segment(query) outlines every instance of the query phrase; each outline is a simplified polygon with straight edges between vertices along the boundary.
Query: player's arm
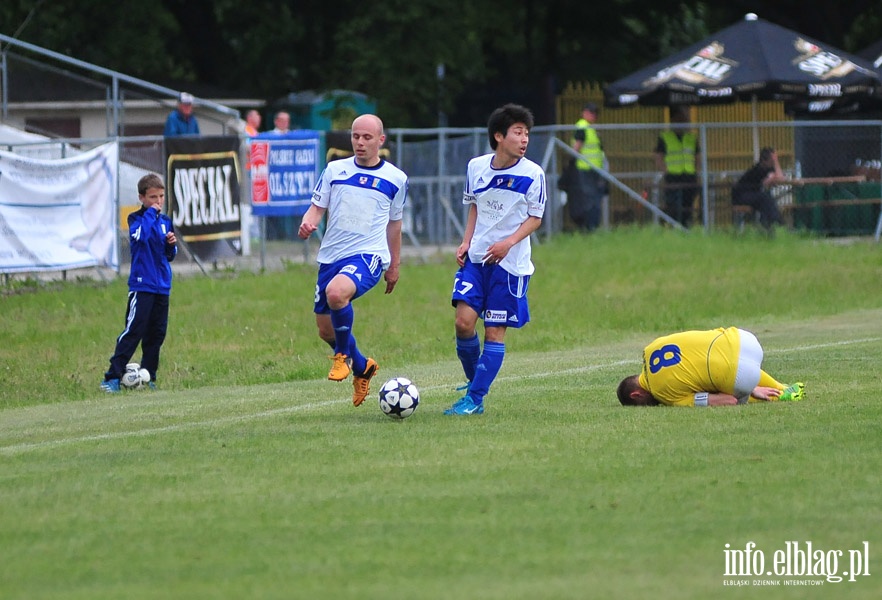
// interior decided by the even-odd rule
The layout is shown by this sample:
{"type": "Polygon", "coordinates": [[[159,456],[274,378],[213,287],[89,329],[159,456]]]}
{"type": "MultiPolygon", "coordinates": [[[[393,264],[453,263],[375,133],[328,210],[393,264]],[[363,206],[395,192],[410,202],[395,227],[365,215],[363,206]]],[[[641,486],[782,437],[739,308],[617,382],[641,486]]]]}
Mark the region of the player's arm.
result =
{"type": "Polygon", "coordinates": [[[584,128],[579,128],[575,131],[574,135],[573,148],[580,153],[586,139],[586,132],[584,128]]]}
{"type": "Polygon", "coordinates": [[[528,216],[516,231],[506,238],[491,245],[482,259],[491,264],[500,262],[508,253],[512,247],[535,232],[541,225],[542,219],[534,216],[528,216]]]}
{"type": "Polygon", "coordinates": [[[782,183],[786,181],[786,176],[783,172],[778,159],[777,152],[772,152],[771,158],[773,163],[774,170],[767,175],[763,182],[763,186],[767,188],[774,185],[782,183]]]}
{"type": "Polygon", "coordinates": [[[391,259],[389,267],[385,270],[384,277],[387,285],[385,293],[391,293],[393,290],[399,278],[400,256],[402,237],[402,220],[389,220],[386,229],[386,237],[391,259]]]}
{"type": "Polygon", "coordinates": [[[165,235],[165,254],[168,261],[173,262],[177,254],[177,240],[175,232],[172,225],[165,235]]]}
{"type": "Polygon", "coordinates": [[[477,205],[473,203],[470,205],[463,239],[456,252],[456,258],[459,266],[463,266],[470,247],[471,241],[475,230],[477,219],[477,205]]]}
{"type": "Polygon", "coordinates": [[[693,395],[692,401],[692,405],[697,407],[718,406],[730,406],[738,404],[738,399],[733,395],[715,392],[711,393],[707,392],[700,392],[693,395]]]}
{"type": "Polygon", "coordinates": [[[316,231],[326,210],[325,208],[320,207],[315,204],[311,204],[310,207],[304,215],[298,230],[298,236],[302,239],[307,239],[312,233],[316,231]]]}

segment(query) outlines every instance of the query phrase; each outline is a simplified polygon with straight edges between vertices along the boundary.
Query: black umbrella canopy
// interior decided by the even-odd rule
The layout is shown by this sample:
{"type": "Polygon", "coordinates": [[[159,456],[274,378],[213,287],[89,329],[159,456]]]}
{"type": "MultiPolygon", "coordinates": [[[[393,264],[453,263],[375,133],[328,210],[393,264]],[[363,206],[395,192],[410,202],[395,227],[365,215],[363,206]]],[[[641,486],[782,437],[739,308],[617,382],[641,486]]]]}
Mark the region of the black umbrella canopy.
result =
{"type": "Polygon", "coordinates": [[[769,100],[786,101],[791,107],[813,103],[831,108],[837,104],[871,96],[882,86],[879,75],[868,61],[761,19],[750,13],[744,19],[698,43],[609,85],[604,90],[605,106],[616,107],[638,104],[662,106],[723,103],[741,100],[769,100]]]}

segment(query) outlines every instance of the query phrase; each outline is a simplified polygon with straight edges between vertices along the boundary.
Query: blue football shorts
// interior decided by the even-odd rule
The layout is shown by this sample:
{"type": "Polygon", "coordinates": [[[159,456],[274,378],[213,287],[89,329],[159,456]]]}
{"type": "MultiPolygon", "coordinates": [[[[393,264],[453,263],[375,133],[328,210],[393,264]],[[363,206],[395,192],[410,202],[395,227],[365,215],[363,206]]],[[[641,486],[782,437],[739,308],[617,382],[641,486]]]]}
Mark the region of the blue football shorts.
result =
{"type": "Polygon", "coordinates": [[[485,326],[502,326],[520,328],[530,321],[530,317],[527,296],[527,292],[530,276],[514,276],[498,265],[488,265],[474,264],[467,257],[465,263],[456,273],[452,297],[453,307],[460,301],[464,302],[476,311],[484,321],[485,326]]]}
{"type": "Polygon", "coordinates": [[[356,291],[353,300],[365,294],[379,282],[383,272],[382,261],[378,255],[368,254],[361,254],[342,259],[333,263],[319,265],[314,301],[314,314],[330,314],[330,309],[327,302],[326,287],[336,275],[341,274],[350,278],[356,284],[356,291]]]}

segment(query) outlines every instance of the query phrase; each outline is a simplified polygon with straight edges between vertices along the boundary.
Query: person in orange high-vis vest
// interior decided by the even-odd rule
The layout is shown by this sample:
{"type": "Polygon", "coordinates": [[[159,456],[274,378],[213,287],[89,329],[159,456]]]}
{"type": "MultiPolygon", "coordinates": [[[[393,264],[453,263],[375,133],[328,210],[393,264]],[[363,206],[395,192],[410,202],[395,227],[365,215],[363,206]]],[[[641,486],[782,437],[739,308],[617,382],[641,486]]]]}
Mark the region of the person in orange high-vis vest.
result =
{"type": "Polygon", "coordinates": [[[694,207],[699,190],[697,174],[700,150],[696,135],[688,129],[690,110],[686,107],[671,108],[671,129],[664,132],[659,136],[655,152],[657,170],[663,173],[665,186],[664,203],[664,211],[687,228],[698,219],[698,211],[694,207]]]}

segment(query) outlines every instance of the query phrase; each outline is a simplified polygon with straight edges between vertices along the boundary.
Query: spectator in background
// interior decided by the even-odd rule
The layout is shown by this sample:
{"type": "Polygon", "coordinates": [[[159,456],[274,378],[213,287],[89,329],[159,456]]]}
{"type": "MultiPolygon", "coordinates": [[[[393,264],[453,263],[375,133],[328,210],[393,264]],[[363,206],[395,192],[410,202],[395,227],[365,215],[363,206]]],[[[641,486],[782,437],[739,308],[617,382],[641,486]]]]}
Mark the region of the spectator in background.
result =
{"type": "Polygon", "coordinates": [[[288,112],[284,111],[278,111],[274,118],[274,128],[272,131],[273,134],[287,134],[290,130],[290,116],[288,112]]]}
{"type": "Polygon", "coordinates": [[[598,107],[595,103],[587,103],[583,108],[581,117],[577,122],[572,147],[582,155],[583,160],[576,160],[576,179],[567,191],[567,204],[569,215],[576,226],[581,230],[592,231],[598,227],[600,223],[602,198],[606,190],[606,183],[594,169],[603,168],[605,157],[599,136],[592,126],[597,121],[598,107]]]}
{"type": "Polygon", "coordinates": [[[732,201],[733,205],[749,206],[759,213],[761,225],[769,231],[773,225],[783,225],[783,219],[775,201],[768,189],[772,186],[785,182],[786,178],[780,166],[776,151],[770,147],[764,147],[760,153],[759,161],[743,174],[736,183],[732,192],[732,201]]]}
{"type": "Polygon", "coordinates": [[[168,137],[186,135],[198,135],[200,132],[198,121],[196,117],[193,113],[194,98],[192,94],[182,92],[179,97],[177,108],[170,113],[167,118],[164,131],[164,135],[168,137]]]}
{"type": "Polygon", "coordinates": [[[690,119],[688,106],[671,108],[671,128],[659,136],[655,152],[657,168],[663,175],[665,185],[664,206],[665,213],[688,228],[693,222],[693,208],[699,189],[697,176],[700,151],[696,135],[689,128],[690,119]]]}
{"type": "Polygon", "coordinates": [[[258,135],[262,119],[262,118],[258,110],[252,109],[247,112],[245,120],[245,133],[248,137],[252,137],[258,135]]]}
{"type": "MultiPolygon", "coordinates": [[[[295,222],[294,218],[290,216],[271,216],[266,219],[268,230],[268,238],[273,239],[290,239],[293,237],[295,222]]],[[[284,135],[290,133],[290,114],[285,111],[278,111],[274,117],[274,127],[270,133],[274,135],[284,135]]]]}

